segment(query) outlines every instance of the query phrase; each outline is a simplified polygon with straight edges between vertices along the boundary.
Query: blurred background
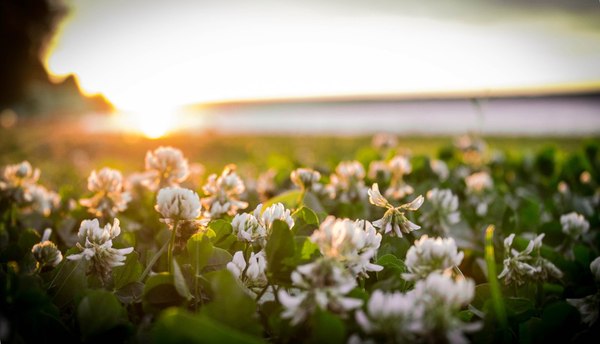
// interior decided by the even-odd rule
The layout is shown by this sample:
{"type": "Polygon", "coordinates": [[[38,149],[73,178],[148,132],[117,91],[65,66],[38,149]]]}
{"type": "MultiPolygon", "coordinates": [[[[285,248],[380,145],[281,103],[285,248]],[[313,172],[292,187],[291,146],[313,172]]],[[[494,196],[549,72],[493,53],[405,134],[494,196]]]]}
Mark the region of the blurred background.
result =
{"type": "Polygon", "coordinates": [[[83,116],[93,130],[126,130],[156,137],[184,129],[195,133],[211,129],[219,132],[365,134],[383,130],[406,133],[450,134],[471,131],[493,134],[592,135],[600,131],[600,3],[595,0],[568,0],[488,1],[462,0],[440,1],[393,0],[273,1],[179,1],[5,0],[0,6],[1,23],[0,104],[3,127],[21,118],[83,116]]]}
{"type": "Polygon", "coordinates": [[[309,162],[326,141],[340,151],[340,159],[381,131],[400,135],[402,143],[419,152],[464,132],[483,136],[517,147],[551,143],[566,147],[587,139],[596,140],[600,131],[600,3],[596,0],[454,0],[434,1],[400,0],[262,1],[58,0],[3,0],[0,4],[0,139],[1,164],[21,159],[70,161],[84,170],[99,159],[108,164],[125,161],[134,149],[142,165],[143,151],[161,144],[174,144],[203,160],[249,158],[259,161],[264,150],[286,156],[296,152],[309,162]]]}

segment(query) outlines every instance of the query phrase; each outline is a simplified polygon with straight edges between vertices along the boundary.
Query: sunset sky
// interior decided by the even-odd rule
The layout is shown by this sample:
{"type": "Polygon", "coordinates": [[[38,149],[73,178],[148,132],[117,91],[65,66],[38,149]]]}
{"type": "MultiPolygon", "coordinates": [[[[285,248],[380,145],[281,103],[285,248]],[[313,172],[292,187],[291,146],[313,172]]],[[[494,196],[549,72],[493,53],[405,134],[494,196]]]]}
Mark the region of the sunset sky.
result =
{"type": "Polygon", "coordinates": [[[492,1],[469,0],[421,1],[416,0],[328,1],[158,1],[81,0],[67,2],[71,12],[60,28],[47,57],[47,67],[55,77],[75,73],[83,90],[89,93],[102,93],[119,108],[125,110],[160,109],[195,103],[247,99],[367,95],[469,91],[480,92],[557,86],[567,88],[576,85],[600,86],[600,2],[596,0],[492,1]]]}

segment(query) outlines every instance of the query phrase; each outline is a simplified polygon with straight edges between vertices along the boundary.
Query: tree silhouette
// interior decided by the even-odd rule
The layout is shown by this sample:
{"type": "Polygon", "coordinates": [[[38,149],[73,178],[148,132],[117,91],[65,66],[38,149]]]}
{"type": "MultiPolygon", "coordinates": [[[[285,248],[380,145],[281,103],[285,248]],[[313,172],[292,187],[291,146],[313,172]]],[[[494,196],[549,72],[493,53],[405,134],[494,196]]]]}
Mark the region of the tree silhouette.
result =
{"type": "Polygon", "coordinates": [[[18,101],[24,96],[28,86],[34,81],[48,82],[48,75],[43,65],[41,58],[52,36],[59,21],[66,12],[66,8],[62,0],[1,0],[0,6],[0,110],[18,101]]]}

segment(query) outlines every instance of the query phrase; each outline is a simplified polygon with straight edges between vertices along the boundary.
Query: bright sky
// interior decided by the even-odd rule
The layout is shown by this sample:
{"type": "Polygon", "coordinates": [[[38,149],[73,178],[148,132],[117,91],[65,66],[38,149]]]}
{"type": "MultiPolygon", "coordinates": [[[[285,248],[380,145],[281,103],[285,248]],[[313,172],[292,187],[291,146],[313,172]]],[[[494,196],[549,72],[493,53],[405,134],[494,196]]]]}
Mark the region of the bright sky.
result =
{"type": "Polygon", "coordinates": [[[419,1],[415,0],[246,1],[240,0],[219,1],[93,0],[71,0],[71,14],[61,27],[46,61],[51,73],[58,76],[75,73],[85,92],[103,94],[119,108],[125,110],[164,109],[192,103],[246,99],[363,95],[458,91],[480,91],[527,88],[549,85],[600,83],[600,3],[596,0],[565,0],[566,6],[555,0],[529,1],[537,6],[523,7],[522,1],[478,0],[419,1]]]}

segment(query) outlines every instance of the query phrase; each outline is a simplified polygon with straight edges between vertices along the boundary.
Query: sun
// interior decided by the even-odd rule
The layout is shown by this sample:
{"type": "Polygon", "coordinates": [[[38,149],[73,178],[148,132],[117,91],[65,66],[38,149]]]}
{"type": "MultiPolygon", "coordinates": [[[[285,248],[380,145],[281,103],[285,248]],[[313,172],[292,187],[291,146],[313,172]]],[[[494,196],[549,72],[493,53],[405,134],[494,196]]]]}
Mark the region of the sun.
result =
{"type": "Polygon", "coordinates": [[[157,139],[163,137],[176,130],[180,125],[180,116],[176,109],[158,108],[142,108],[137,110],[122,110],[118,111],[114,118],[117,126],[124,131],[140,134],[150,139],[157,139]]]}

